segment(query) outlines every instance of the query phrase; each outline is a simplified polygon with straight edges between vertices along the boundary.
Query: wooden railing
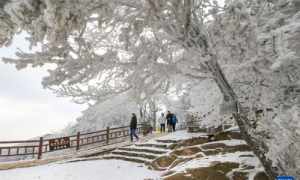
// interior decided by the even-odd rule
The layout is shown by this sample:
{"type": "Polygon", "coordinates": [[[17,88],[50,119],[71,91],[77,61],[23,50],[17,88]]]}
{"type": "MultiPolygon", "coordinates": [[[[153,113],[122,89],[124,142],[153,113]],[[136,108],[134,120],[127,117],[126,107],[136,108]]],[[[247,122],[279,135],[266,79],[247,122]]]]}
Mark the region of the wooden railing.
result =
{"type": "MultiPolygon", "coordinates": [[[[112,128],[108,127],[105,129],[92,132],[84,133],[79,132],[76,134],[68,136],[44,139],[46,138],[41,137],[37,140],[32,140],[10,141],[0,141],[0,157],[12,157],[31,156],[32,158],[36,157],[37,159],[41,159],[43,154],[64,149],[72,149],[78,151],[82,147],[98,143],[96,144],[99,146],[105,146],[121,142],[116,140],[130,136],[129,126],[123,126],[121,127],[116,127],[112,128]],[[57,139],[67,139],[68,143],[56,149],[50,148],[50,142],[57,139]]],[[[179,123],[176,127],[178,130],[187,128],[185,123],[179,123]]],[[[140,124],[138,124],[137,131],[138,135],[142,132],[144,127],[140,124]]]]}
{"type": "MultiPolygon", "coordinates": [[[[107,127],[106,129],[93,132],[83,133],[79,132],[75,135],[68,136],[48,139],[45,139],[41,136],[39,140],[32,140],[10,141],[0,141],[0,157],[19,156],[30,156],[34,157],[37,156],[37,159],[41,159],[43,154],[46,153],[59,150],[72,148],[78,151],[81,147],[93,144],[100,143],[100,146],[104,146],[116,143],[115,140],[127,137],[130,135],[129,126],[124,126],[122,127],[117,127],[113,128],[107,127]],[[64,139],[65,144],[61,146],[57,146],[57,149],[51,149],[49,144],[51,141],[55,141],[55,139],[64,139]]],[[[137,133],[142,133],[142,126],[138,124],[137,133]]]]}

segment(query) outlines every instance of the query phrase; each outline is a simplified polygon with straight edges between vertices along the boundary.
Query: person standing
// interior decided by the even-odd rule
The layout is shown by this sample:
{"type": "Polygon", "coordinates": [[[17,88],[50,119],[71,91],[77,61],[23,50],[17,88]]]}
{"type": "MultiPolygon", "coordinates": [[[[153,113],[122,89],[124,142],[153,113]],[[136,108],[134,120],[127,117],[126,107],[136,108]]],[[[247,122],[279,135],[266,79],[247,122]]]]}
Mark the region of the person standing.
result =
{"type": "Polygon", "coordinates": [[[166,116],[167,122],[168,133],[169,132],[173,131],[172,130],[171,119],[172,121],[172,115],[170,111],[168,111],[166,116]]]}
{"type": "Polygon", "coordinates": [[[133,142],[133,135],[137,140],[138,142],[139,138],[136,133],[137,125],[137,118],[135,114],[136,113],[132,113],[132,116],[130,124],[130,134],[131,142],[133,142]]]}
{"type": "Polygon", "coordinates": [[[166,118],[164,117],[164,113],[161,113],[161,115],[159,119],[160,125],[160,130],[161,134],[163,132],[165,132],[165,126],[166,118]]]}
{"type": "Polygon", "coordinates": [[[175,132],[177,120],[177,118],[175,114],[172,114],[171,123],[173,132],[175,132]]]}

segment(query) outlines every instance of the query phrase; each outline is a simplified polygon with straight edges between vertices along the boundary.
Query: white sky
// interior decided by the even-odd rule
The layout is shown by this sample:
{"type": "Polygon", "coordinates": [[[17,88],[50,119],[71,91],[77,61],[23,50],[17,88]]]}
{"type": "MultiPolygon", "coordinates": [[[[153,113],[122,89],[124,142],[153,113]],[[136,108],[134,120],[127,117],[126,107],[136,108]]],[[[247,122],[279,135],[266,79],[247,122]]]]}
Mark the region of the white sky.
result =
{"type": "MultiPolygon", "coordinates": [[[[0,140],[10,140],[31,138],[62,129],[70,122],[75,122],[76,119],[86,107],[85,106],[72,103],[69,98],[59,98],[50,91],[42,88],[41,81],[42,77],[47,74],[46,70],[43,68],[33,68],[17,71],[13,65],[5,64],[0,60],[0,140]]],[[[16,36],[11,46],[7,48],[0,48],[0,57],[13,57],[18,47],[19,48],[27,52],[29,44],[24,38],[26,34],[22,33],[16,36]]]]}

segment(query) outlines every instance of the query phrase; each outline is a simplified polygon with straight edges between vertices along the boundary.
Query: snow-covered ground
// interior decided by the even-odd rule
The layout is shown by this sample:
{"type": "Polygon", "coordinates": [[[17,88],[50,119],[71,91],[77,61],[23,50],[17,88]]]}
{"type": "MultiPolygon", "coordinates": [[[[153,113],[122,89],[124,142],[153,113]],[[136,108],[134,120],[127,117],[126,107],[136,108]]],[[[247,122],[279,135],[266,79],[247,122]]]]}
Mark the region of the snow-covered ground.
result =
{"type": "MultiPolygon", "coordinates": [[[[257,157],[248,149],[244,150],[237,148],[236,150],[228,152],[225,150],[221,153],[216,152],[213,154],[206,155],[201,147],[205,145],[222,144],[233,147],[246,144],[245,140],[237,139],[223,140],[205,143],[201,143],[192,145],[188,145],[175,150],[164,147],[160,148],[160,146],[174,144],[168,141],[175,141],[191,139],[199,137],[207,137],[206,133],[187,133],[187,131],[178,131],[176,132],[162,135],[162,134],[153,135],[149,140],[142,139],[141,142],[137,142],[133,145],[123,146],[119,149],[113,151],[116,153],[109,154],[104,156],[122,157],[122,158],[126,157],[130,159],[140,160],[152,164],[154,159],[158,160],[158,157],[174,157],[174,151],[179,152],[185,150],[185,153],[189,152],[189,155],[183,155],[179,154],[176,158],[184,158],[187,160],[177,164],[174,168],[173,163],[168,166],[160,168],[165,171],[154,171],[147,168],[144,164],[136,163],[120,160],[107,160],[102,156],[95,156],[87,158],[78,158],[68,159],[51,164],[27,168],[21,168],[10,170],[0,171],[0,180],[98,180],[102,179],[106,180],[157,180],[163,178],[171,178],[181,173],[187,173],[187,169],[196,169],[206,167],[208,168],[217,163],[235,163],[239,165],[226,174],[226,176],[231,176],[235,172],[246,172],[249,179],[253,179],[258,172],[263,172],[264,170],[257,157]],[[192,147],[201,150],[196,154],[187,149],[192,147]],[[151,151],[160,151],[163,152],[158,154],[151,151]],[[155,156],[155,158],[149,158],[146,156],[155,156]],[[246,167],[250,167],[250,169],[243,169],[246,167]],[[141,151],[146,149],[149,151],[141,151]],[[200,154],[202,156],[196,156],[200,154]]],[[[161,162],[168,162],[161,159],[161,162]]]]}
{"type": "MultiPolygon", "coordinates": [[[[180,164],[174,168],[170,169],[170,171],[175,172],[183,172],[187,170],[185,169],[193,169],[203,167],[208,167],[212,165],[213,163],[218,162],[233,162],[242,164],[244,167],[247,166],[251,166],[256,167],[252,170],[249,170],[249,179],[253,179],[255,175],[259,172],[264,171],[264,169],[260,163],[259,159],[251,152],[233,152],[235,153],[222,154],[210,156],[199,158],[194,159],[185,163],[180,164]],[[248,156],[251,155],[250,157],[248,156]]],[[[238,170],[240,168],[238,168],[234,170],[238,170]]],[[[243,171],[242,167],[240,171],[243,171]]]]}
{"type": "Polygon", "coordinates": [[[185,130],[182,130],[174,132],[162,137],[161,137],[156,140],[175,140],[173,141],[180,140],[184,140],[193,138],[198,137],[207,137],[207,133],[190,133],[185,130]]]}
{"type": "Polygon", "coordinates": [[[246,141],[242,140],[234,139],[230,139],[232,140],[227,140],[217,141],[205,143],[205,145],[214,144],[218,144],[222,143],[220,144],[225,144],[227,146],[232,146],[245,145],[247,144],[246,141]]]}
{"type": "Polygon", "coordinates": [[[132,180],[155,179],[160,179],[160,172],[156,171],[152,171],[148,169],[144,165],[125,161],[115,160],[95,160],[93,161],[82,161],[70,163],[52,163],[52,164],[35,167],[14,169],[12,170],[0,171],[0,180],[101,180],[99,179],[108,180],[132,180]]]}

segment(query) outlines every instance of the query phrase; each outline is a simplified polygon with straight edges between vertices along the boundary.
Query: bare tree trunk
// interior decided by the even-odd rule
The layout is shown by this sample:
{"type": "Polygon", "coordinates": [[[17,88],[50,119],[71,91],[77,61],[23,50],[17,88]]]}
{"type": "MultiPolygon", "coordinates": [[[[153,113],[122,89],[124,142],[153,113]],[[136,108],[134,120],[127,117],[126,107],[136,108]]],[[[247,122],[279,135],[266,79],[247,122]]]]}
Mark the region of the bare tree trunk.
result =
{"type": "Polygon", "coordinates": [[[156,131],[156,127],[157,129],[156,124],[156,111],[154,111],[152,117],[153,115],[153,130],[156,131]]]}
{"type": "Polygon", "coordinates": [[[238,99],[233,89],[228,82],[228,81],[225,76],[220,67],[215,56],[211,56],[212,59],[206,63],[208,67],[212,73],[214,77],[214,79],[222,93],[223,94],[225,103],[226,103],[230,104],[233,116],[239,127],[241,132],[241,135],[253,150],[257,157],[259,158],[265,169],[270,178],[271,179],[275,179],[278,174],[272,167],[272,165],[271,161],[266,158],[265,153],[266,152],[262,150],[266,147],[264,143],[254,138],[250,133],[251,127],[247,121],[247,118],[242,116],[242,113],[239,111],[242,109],[239,104],[238,99]]]}
{"type": "MultiPolygon", "coordinates": [[[[264,148],[265,150],[267,146],[261,140],[257,140],[251,132],[252,128],[249,125],[246,118],[241,115],[240,109],[242,109],[239,104],[237,95],[236,94],[226,78],[217,61],[217,56],[213,54],[210,59],[206,64],[210,70],[214,77],[214,79],[223,95],[225,103],[230,105],[232,114],[240,129],[242,135],[245,140],[253,149],[253,151],[260,160],[270,178],[271,179],[275,179],[278,173],[272,168],[272,163],[266,158],[264,148]]],[[[185,14],[183,28],[184,26],[184,33],[185,41],[183,42],[185,49],[190,47],[188,34],[196,30],[191,27],[191,20],[192,0],[184,0],[184,10],[185,14]]],[[[199,47],[203,47],[205,54],[209,54],[209,49],[213,49],[213,47],[209,47],[208,40],[209,38],[204,34],[199,38],[202,40],[198,42],[199,47]]],[[[154,3],[150,0],[148,0],[154,11],[158,11],[157,10],[154,3]]]]}
{"type": "Polygon", "coordinates": [[[141,120],[143,120],[143,116],[144,117],[142,105],[140,105],[139,110],[141,120]]]}
{"type": "Polygon", "coordinates": [[[158,111],[157,105],[156,104],[156,100],[154,99],[150,99],[148,103],[149,104],[149,108],[151,115],[151,119],[153,124],[151,125],[153,125],[153,129],[156,130],[156,114],[158,111]]]}
{"type": "Polygon", "coordinates": [[[146,117],[146,107],[145,103],[141,103],[139,106],[139,110],[141,121],[145,121],[146,117]]]}

